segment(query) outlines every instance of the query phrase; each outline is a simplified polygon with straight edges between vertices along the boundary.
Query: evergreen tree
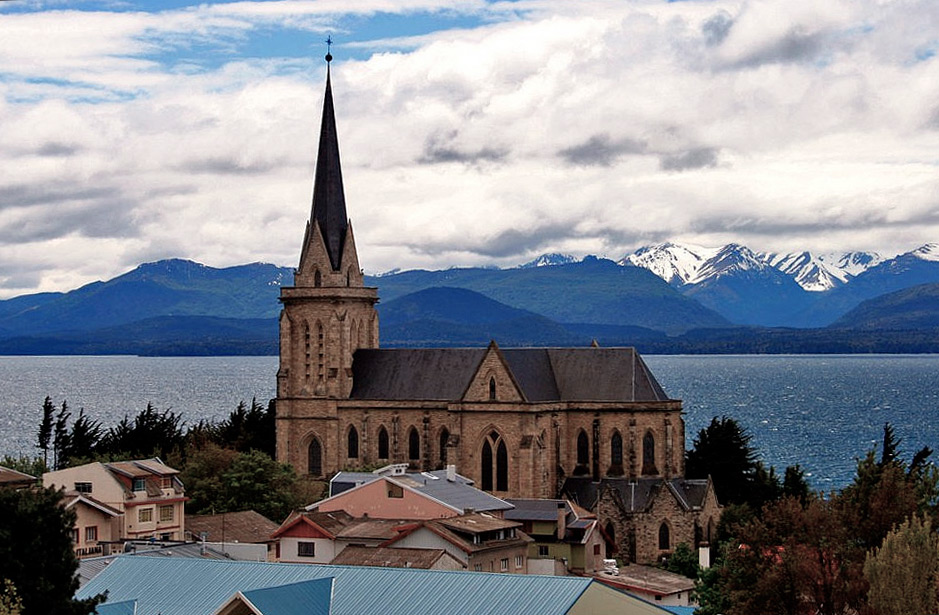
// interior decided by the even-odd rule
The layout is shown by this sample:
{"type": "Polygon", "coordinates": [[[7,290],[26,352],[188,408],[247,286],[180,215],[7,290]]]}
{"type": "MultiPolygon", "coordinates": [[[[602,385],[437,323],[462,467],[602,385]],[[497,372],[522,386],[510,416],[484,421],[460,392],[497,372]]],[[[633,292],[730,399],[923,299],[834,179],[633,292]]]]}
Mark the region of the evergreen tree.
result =
{"type": "Polygon", "coordinates": [[[49,488],[18,490],[0,489],[0,579],[10,579],[22,603],[22,615],[84,615],[94,612],[96,605],[103,601],[103,596],[81,601],[74,600],[73,596],[79,585],[76,574],[78,562],[73,550],[72,531],[75,521],[75,512],[62,506],[62,492],[49,488]]]}
{"type": "Polygon", "coordinates": [[[69,442],[68,421],[71,415],[68,411],[67,401],[63,401],[61,408],[56,416],[54,427],[54,435],[53,442],[54,458],[53,465],[56,470],[66,467],[64,460],[64,454],[68,450],[69,442]]]}
{"type": "Polygon", "coordinates": [[[44,401],[42,407],[43,414],[37,436],[37,447],[43,451],[43,459],[46,466],[48,466],[48,453],[54,425],[54,413],[55,409],[50,397],[48,395],[44,401]]]}
{"type": "Polygon", "coordinates": [[[939,540],[928,519],[924,520],[916,515],[887,534],[881,546],[869,552],[864,565],[864,574],[870,585],[869,602],[874,612],[880,615],[927,615],[936,613],[939,608],[937,597],[937,584],[939,580],[939,540]]]}

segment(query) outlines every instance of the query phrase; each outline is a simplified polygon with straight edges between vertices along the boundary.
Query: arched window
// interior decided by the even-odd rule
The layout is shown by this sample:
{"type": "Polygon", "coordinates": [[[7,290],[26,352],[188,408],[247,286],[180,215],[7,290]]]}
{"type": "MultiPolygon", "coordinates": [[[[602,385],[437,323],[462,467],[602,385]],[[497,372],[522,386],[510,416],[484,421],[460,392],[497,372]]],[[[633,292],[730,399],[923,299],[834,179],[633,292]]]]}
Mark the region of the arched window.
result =
{"type": "Polygon", "coordinates": [[[623,460],[623,448],[622,437],[618,431],[614,431],[611,440],[611,463],[615,466],[622,466],[623,460]]]}
{"type": "Polygon", "coordinates": [[[350,426],[348,434],[347,443],[348,458],[359,458],[359,439],[357,430],[354,426],[350,426]]]}
{"type": "Polygon", "coordinates": [[[314,286],[316,287],[320,287],[322,283],[322,277],[320,272],[317,268],[314,273],[314,286]]]}
{"type": "Polygon", "coordinates": [[[497,449],[496,464],[496,491],[508,491],[508,460],[507,449],[504,441],[500,439],[497,449]]]}
{"type": "Polygon", "coordinates": [[[498,432],[493,430],[485,437],[482,448],[481,461],[481,481],[483,490],[490,491],[494,488],[498,491],[508,491],[509,485],[508,451],[506,443],[498,432]]]}
{"type": "Polygon", "coordinates": [[[445,428],[443,428],[440,433],[439,442],[439,460],[442,464],[446,464],[447,460],[447,447],[449,440],[449,431],[445,428]]]}
{"type": "Polygon", "coordinates": [[[413,427],[409,430],[408,439],[408,458],[412,461],[417,461],[421,459],[420,448],[420,437],[416,429],[413,427]]]}
{"type": "Polygon", "coordinates": [[[313,476],[322,476],[322,448],[319,440],[314,436],[308,447],[308,473],[313,476]]]}
{"type": "Polygon", "coordinates": [[[492,447],[488,439],[483,444],[481,458],[481,488],[485,491],[492,491],[493,485],[493,460],[492,447]]]}
{"type": "Polygon", "coordinates": [[[389,459],[389,440],[388,433],[384,426],[381,426],[378,433],[378,459],[389,459]]]}
{"type": "Polygon", "coordinates": [[[659,531],[659,550],[670,550],[670,532],[667,523],[663,522],[660,526],[659,531]]]}
{"type": "Polygon", "coordinates": [[[346,285],[347,287],[351,286],[351,268],[347,269],[346,276],[346,285]]]}
{"type": "Polygon", "coordinates": [[[604,527],[606,547],[606,554],[607,558],[612,558],[617,551],[615,527],[613,525],[611,521],[608,521],[604,527]]]}
{"type": "Polygon", "coordinates": [[[589,464],[589,440],[585,430],[580,430],[577,437],[577,465],[581,466],[585,466],[589,464]]]}
{"type": "Polygon", "coordinates": [[[643,439],[643,456],[642,475],[654,475],[658,473],[655,463],[655,439],[652,432],[648,431],[643,439]]]}
{"type": "Polygon", "coordinates": [[[489,384],[489,399],[492,401],[496,400],[496,382],[494,377],[490,377],[489,384]]]}

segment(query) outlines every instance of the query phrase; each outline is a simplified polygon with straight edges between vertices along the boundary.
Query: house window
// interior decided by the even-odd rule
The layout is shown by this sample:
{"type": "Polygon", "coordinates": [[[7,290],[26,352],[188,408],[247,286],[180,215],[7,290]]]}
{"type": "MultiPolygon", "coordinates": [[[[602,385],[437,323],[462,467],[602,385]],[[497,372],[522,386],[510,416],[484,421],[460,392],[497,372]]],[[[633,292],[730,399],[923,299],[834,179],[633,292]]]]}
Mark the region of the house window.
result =
{"type": "Polygon", "coordinates": [[[141,491],[145,491],[146,487],[145,478],[134,478],[133,481],[132,490],[136,492],[141,491]]]}
{"type": "Polygon", "coordinates": [[[75,482],[74,485],[74,490],[79,493],[86,494],[92,493],[93,486],[91,482],[75,482]]]}
{"type": "Polygon", "coordinates": [[[482,570],[482,564],[478,563],[476,564],[474,564],[474,571],[479,572],[483,571],[482,570]]]}
{"type": "Polygon", "coordinates": [[[160,508],[160,522],[168,522],[173,521],[174,517],[174,505],[161,505],[160,508]]]}
{"type": "Polygon", "coordinates": [[[403,487],[397,484],[393,483],[389,483],[387,492],[389,498],[403,498],[403,487]]]}
{"type": "Polygon", "coordinates": [[[599,544],[595,544],[594,547],[594,555],[600,555],[601,553],[601,545],[599,544]]]}
{"type": "Polygon", "coordinates": [[[538,556],[541,557],[548,557],[549,555],[549,547],[546,545],[538,545],[538,556]]]}
{"type": "Polygon", "coordinates": [[[71,535],[71,539],[74,544],[78,544],[79,540],[79,531],[77,528],[73,528],[70,533],[71,535]]]}
{"type": "Polygon", "coordinates": [[[384,426],[379,428],[378,437],[378,459],[389,459],[389,440],[388,433],[384,426]]]}
{"type": "Polygon", "coordinates": [[[298,542],[298,548],[297,550],[298,556],[305,557],[315,557],[315,542],[298,542]]]}
{"type": "Polygon", "coordinates": [[[347,440],[348,458],[358,459],[359,455],[359,441],[357,429],[353,426],[350,426],[347,440]]]}
{"type": "Polygon", "coordinates": [[[148,523],[153,521],[153,510],[152,506],[147,508],[142,508],[138,509],[138,522],[143,523],[148,523]]]}
{"type": "Polygon", "coordinates": [[[168,477],[162,477],[160,483],[161,481],[161,488],[163,489],[167,489],[172,488],[172,478],[168,477]]]}
{"type": "Polygon", "coordinates": [[[500,571],[505,572],[508,570],[509,564],[509,559],[507,558],[502,558],[500,561],[500,571]]]}
{"type": "Polygon", "coordinates": [[[85,542],[88,543],[97,541],[97,526],[90,526],[85,528],[85,542]]]}
{"type": "Polygon", "coordinates": [[[172,533],[162,533],[160,536],[160,540],[163,541],[167,542],[172,540],[172,533]]]}
{"type": "Polygon", "coordinates": [[[519,555],[515,555],[515,568],[520,570],[523,566],[524,560],[523,556],[519,555]]]}

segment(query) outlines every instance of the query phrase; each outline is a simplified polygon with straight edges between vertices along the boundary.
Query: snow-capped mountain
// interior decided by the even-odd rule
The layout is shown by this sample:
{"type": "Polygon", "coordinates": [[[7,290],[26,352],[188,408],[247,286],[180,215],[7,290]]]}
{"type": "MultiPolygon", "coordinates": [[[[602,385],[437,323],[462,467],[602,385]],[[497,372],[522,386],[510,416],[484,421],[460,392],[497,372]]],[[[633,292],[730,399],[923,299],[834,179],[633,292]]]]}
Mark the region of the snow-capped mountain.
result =
{"type": "Polygon", "coordinates": [[[618,264],[625,265],[629,264],[648,269],[673,286],[679,286],[690,283],[697,278],[699,271],[706,261],[718,253],[719,249],[701,247],[688,244],[678,244],[669,242],[643,247],[624,257],[618,264]]]}
{"type": "Polygon", "coordinates": [[[821,292],[843,285],[857,275],[882,262],[883,258],[878,254],[873,252],[825,253],[815,254],[807,252],[785,254],[777,253],[761,253],[759,256],[778,269],[792,276],[806,291],[821,292]]]}
{"type": "Polygon", "coordinates": [[[939,261],[939,243],[928,243],[911,252],[912,255],[926,261],[939,261]]]}
{"type": "Polygon", "coordinates": [[[739,244],[731,243],[721,248],[712,256],[704,261],[689,283],[696,284],[710,279],[717,278],[741,272],[765,272],[773,267],[748,248],[739,244]]]}
{"type": "Polygon", "coordinates": [[[577,258],[571,255],[558,253],[547,253],[549,254],[544,254],[533,260],[518,266],[518,268],[530,268],[568,264],[578,262],[577,258]]]}

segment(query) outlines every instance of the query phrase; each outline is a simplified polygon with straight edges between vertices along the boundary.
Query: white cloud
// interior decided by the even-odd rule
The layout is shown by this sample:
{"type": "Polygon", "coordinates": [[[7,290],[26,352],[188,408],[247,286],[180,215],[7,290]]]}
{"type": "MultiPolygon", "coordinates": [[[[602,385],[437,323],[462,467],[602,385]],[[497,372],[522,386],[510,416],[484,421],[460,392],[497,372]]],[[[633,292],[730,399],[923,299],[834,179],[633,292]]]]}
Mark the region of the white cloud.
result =
{"type": "Polygon", "coordinates": [[[939,10],[933,2],[606,2],[374,2],[245,2],[201,5],[159,13],[56,11],[0,15],[0,257],[0,297],[35,290],[62,290],[120,273],[144,260],[181,256],[219,267],[256,260],[294,265],[307,218],[325,67],[317,57],[222,58],[230,50],[250,49],[285,29],[319,32],[397,12],[418,18],[445,13],[472,15],[484,25],[361,43],[377,52],[366,60],[344,61],[337,46],[333,72],[347,200],[363,265],[369,270],[495,263],[512,265],[546,250],[604,254],[616,258],[643,243],[673,238],[711,246],[734,240],[760,250],[872,249],[887,253],[907,250],[939,237],[937,163],[939,132],[939,60],[929,55],[939,39],[939,10]],[[203,49],[217,50],[214,62],[204,62],[203,49]]]}

